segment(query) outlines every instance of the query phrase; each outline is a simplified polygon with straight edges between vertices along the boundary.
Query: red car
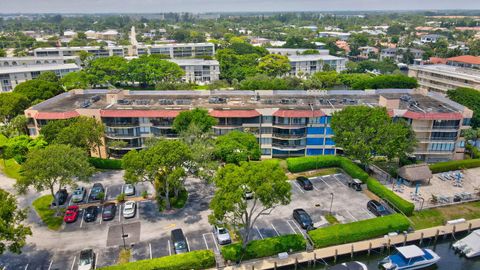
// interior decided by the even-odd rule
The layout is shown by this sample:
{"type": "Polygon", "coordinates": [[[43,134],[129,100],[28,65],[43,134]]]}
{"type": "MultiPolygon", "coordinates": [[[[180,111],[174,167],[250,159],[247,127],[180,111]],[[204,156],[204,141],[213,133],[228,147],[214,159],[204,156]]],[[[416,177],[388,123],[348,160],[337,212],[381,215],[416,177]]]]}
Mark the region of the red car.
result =
{"type": "Polygon", "coordinates": [[[78,217],[79,211],[79,207],[75,205],[73,205],[68,207],[65,213],[64,220],[67,223],[71,223],[76,221],[78,217]]]}

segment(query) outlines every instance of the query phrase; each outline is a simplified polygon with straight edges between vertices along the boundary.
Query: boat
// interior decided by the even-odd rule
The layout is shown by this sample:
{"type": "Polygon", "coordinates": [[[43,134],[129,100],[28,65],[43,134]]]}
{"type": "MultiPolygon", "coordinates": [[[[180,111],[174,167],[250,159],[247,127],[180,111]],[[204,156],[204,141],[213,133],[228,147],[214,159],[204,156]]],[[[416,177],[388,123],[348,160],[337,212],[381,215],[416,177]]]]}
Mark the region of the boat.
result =
{"type": "Polygon", "coordinates": [[[356,261],[351,261],[353,262],[347,262],[336,265],[328,268],[328,270],[368,270],[367,266],[364,263],[356,261]]]}
{"type": "Polygon", "coordinates": [[[440,260],[440,256],[439,256],[433,251],[429,249],[424,248],[420,248],[415,245],[410,245],[408,246],[398,247],[396,248],[398,252],[383,259],[380,263],[383,268],[387,270],[402,270],[421,269],[433,265],[440,260]]]}
{"type": "Polygon", "coordinates": [[[454,249],[469,258],[475,257],[480,255],[480,230],[474,230],[473,232],[464,238],[460,240],[459,240],[452,245],[454,249]]]}

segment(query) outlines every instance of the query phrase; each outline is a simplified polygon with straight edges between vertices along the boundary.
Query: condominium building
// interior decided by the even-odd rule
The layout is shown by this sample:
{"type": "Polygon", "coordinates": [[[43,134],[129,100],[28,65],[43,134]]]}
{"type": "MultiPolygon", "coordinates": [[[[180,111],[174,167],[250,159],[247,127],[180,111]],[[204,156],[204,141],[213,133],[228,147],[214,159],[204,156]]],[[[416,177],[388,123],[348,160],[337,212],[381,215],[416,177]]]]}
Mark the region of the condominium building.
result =
{"type": "Polygon", "coordinates": [[[169,61],[177,64],[186,72],[182,79],[183,81],[187,82],[203,84],[208,83],[219,80],[220,73],[219,62],[216,60],[190,59],[169,59],[169,61]]]}
{"type": "MultiPolygon", "coordinates": [[[[286,56],[297,55],[301,55],[306,51],[311,51],[312,49],[292,48],[266,48],[270,54],[277,54],[286,56]]],[[[319,55],[327,55],[329,54],[329,50],[325,50],[321,49],[323,50],[317,50],[319,55]]]]}
{"type": "Polygon", "coordinates": [[[0,57],[0,68],[3,67],[15,66],[32,65],[55,64],[61,64],[74,63],[80,66],[81,62],[79,56],[66,56],[62,57],[58,56],[48,57],[36,57],[28,56],[26,57],[0,57]]]}
{"type": "Polygon", "coordinates": [[[468,87],[480,90],[480,71],[475,69],[458,67],[456,66],[441,64],[436,64],[434,65],[417,65],[409,66],[408,76],[416,78],[418,81],[420,88],[431,91],[445,93],[449,90],[455,89],[459,87],[468,87]]]}
{"type": "MultiPolygon", "coordinates": [[[[333,131],[330,124],[332,114],[346,106],[357,105],[386,107],[388,114],[396,119],[404,119],[411,125],[417,136],[419,143],[413,154],[419,159],[429,162],[464,158],[464,140],[460,136],[460,130],[469,126],[472,111],[435,93],[417,90],[387,90],[347,91],[292,91],[286,90],[272,91],[266,90],[250,91],[148,91],[106,90],[76,90],[65,93],[33,106],[25,111],[31,136],[37,136],[41,128],[50,121],[72,118],[81,115],[94,118],[104,123],[106,128],[105,142],[101,149],[101,155],[105,157],[107,152],[115,156],[120,156],[133,149],[141,149],[145,147],[145,139],[153,137],[177,138],[172,126],[173,122],[180,112],[197,108],[206,108],[210,115],[218,119],[218,124],[212,128],[215,135],[222,135],[234,130],[249,132],[256,136],[260,145],[263,158],[268,158],[317,155],[333,155],[342,153],[342,149],[336,146],[333,137],[333,131]],[[123,141],[127,144],[121,148],[108,146],[115,141],[123,141]]],[[[92,149],[92,153],[98,155],[97,150],[92,149]]]]}
{"type": "Polygon", "coordinates": [[[214,56],[215,52],[214,43],[171,43],[167,44],[124,46],[96,46],[74,47],[60,47],[40,48],[34,49],[34,56],[38,57],[55,56],[70,56],[77,55],[80,51],[85,51],[90,53],[97,57],[120,56],[124,57],[128,56],[151,55],[155,55],[156,54],[168,56],[170,58],[184,58],[193,57],[214,56]]]}
{"type": "Polygon", "coordinates": [[[62,77],[66,74],[72,72],[77,71],[81,68],[79,66],[73,63],[65,64],[52,64],[34,65],[30,65],[10,66],[0,67],[0,88],[1,92],[6,92],[11,91],[19,84],[26,81],[37,78],[41,73],[45,72],[50,71],[54,72],[57,76],[62,77]]]}
{"type": "Polygon", "coordinates": [[[330,70],[334,70],[340,72],[346,69],[345,65],[347,60],[346,58],[336,57],[337,56],[315,54],[313,55],[292,55],[288,56],[292,68],[289,75],[300,77],[302,77],[324,70],[324,66],[329,65],[330,70]]]}
{"type": "Polygon", "coordinates": [[[404,53],[408,52],[408,51],[412,53],[415,59],[420,59],[423,57],[424,51],[422,50],[417,49],[413,48],[385,48],[387,49],[382,49],[380,53],[380,60],[391,59],[398,62],[402,62],[404,53]]]}

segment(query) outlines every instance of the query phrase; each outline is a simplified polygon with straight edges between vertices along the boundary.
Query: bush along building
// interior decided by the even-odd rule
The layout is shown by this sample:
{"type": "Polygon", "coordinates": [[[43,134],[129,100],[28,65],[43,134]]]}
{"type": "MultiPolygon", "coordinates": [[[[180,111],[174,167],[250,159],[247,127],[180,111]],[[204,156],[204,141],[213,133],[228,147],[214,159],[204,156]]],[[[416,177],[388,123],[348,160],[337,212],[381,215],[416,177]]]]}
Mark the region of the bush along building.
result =
{"type": "Polygon", "coordinates": [[[386,89],[384,90],[349,91],[317,91],[264,90],[256,91],[139,91],[117,90],[73,90],[33,106],[25,111],[31,136],[37,136],[41,128],[50,121],[72,118],[82,115],[95,118],[106,125],[105,144],[101,150],[103,157],[112,141],[125,141],[126,145],[121,148],[109,149],[109,153],[120,156],[133,149],[142,149],[145,145],[145,140],[150,137],[159,137],[174,138],[178,136],[171,127],[175,118],[181,111],[197,108],[206,108],[210,115],[218,119],[218,124],[212,128],[215,135],[222,135],[234,130],[250,132],[256,135],[260,144],[263,158],[321,155],[333,155],[342,153],[342,149],[337,148],[333,139],[333,132],[330,126],[331,114],[347,106],[358,105],[386,107],[391,117],[405,119],[412,127],[418,140],[418,145],[413,154],[419,159],[432,162],[464,158],[464,140],[460,135],[460,131],[469,126],[473,111],[438,94],[424,91],[403,89],[386,89]]]}

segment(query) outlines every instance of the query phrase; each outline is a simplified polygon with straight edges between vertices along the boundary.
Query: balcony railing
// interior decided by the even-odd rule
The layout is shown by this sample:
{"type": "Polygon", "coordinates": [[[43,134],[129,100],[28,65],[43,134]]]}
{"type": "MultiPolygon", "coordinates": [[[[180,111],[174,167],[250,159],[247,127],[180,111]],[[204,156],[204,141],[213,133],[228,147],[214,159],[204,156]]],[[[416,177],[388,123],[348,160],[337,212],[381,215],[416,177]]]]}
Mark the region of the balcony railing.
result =
{"type": "Polygon", "coordinates": [[[289,145],[276,143],[272,143],[272,147],[275,148],[285,150],[300,150],[305,149],[306,146],[304,145],[289,145]]]}
{"type": "Polygon", "coordinates": [[[272,137],[282,139],[299,139],[306,138],[306,134],[288,134],[278,133],[274,133],[273,132],[272,137]]]}

